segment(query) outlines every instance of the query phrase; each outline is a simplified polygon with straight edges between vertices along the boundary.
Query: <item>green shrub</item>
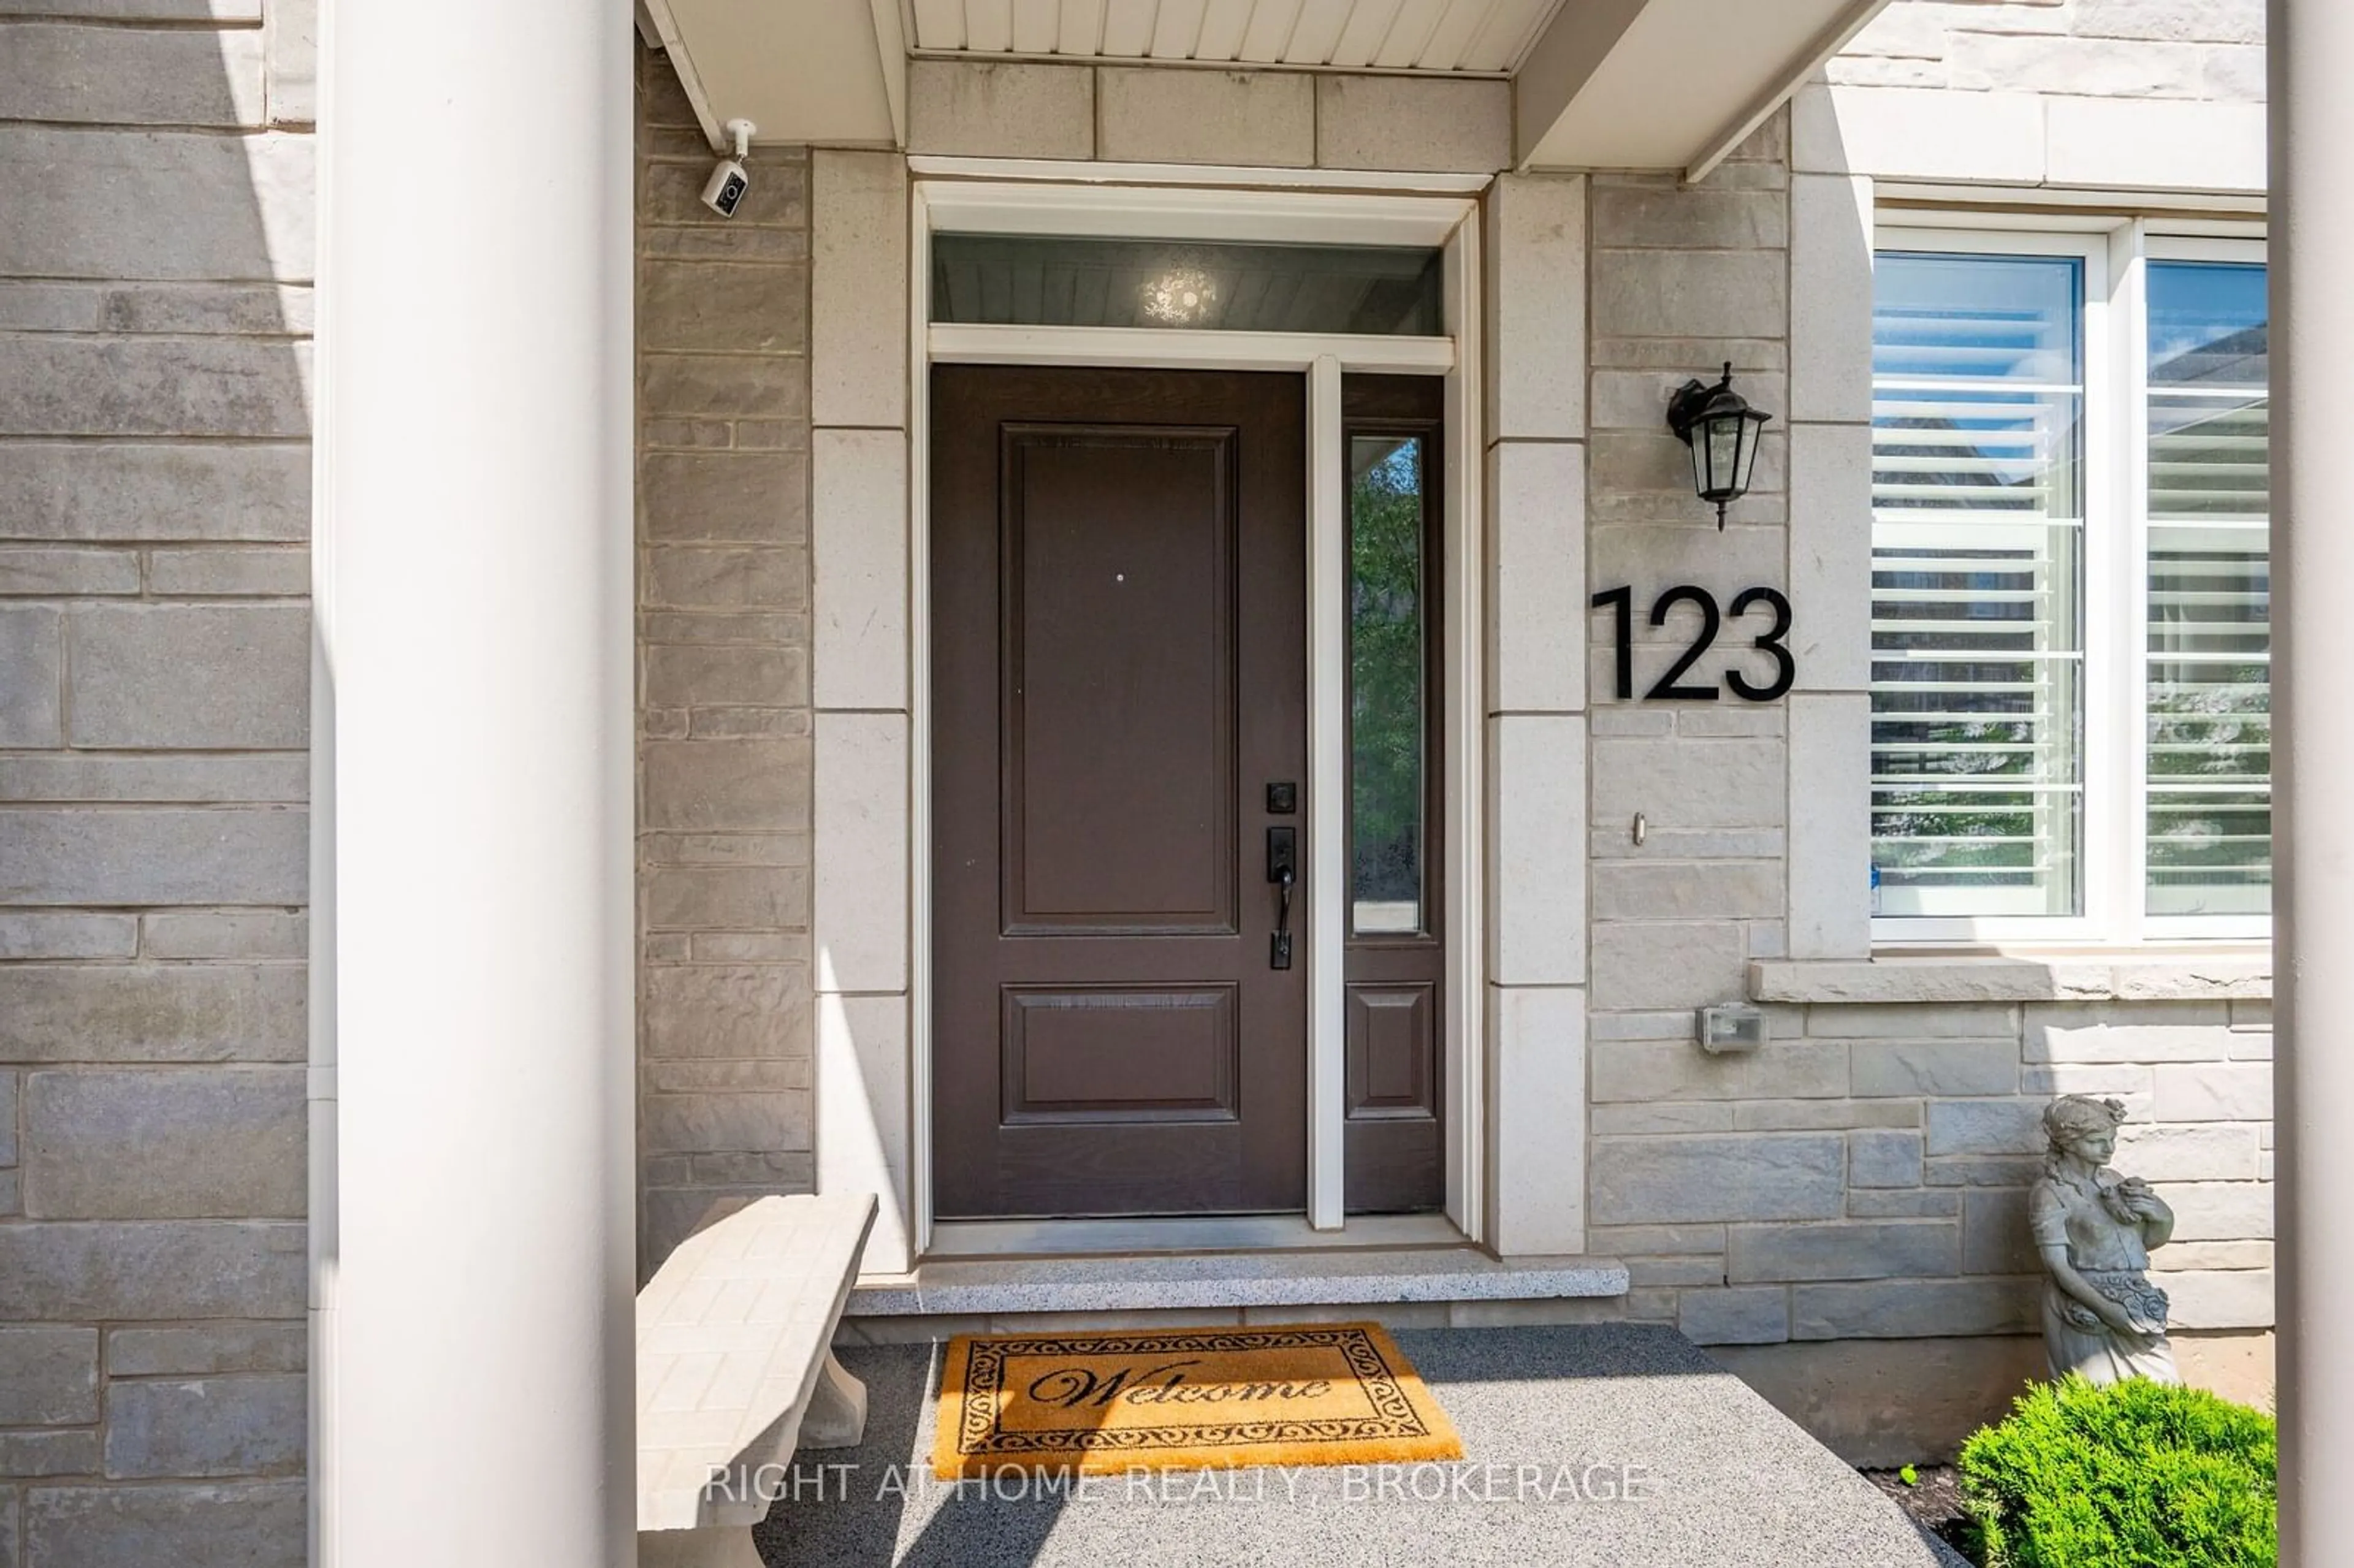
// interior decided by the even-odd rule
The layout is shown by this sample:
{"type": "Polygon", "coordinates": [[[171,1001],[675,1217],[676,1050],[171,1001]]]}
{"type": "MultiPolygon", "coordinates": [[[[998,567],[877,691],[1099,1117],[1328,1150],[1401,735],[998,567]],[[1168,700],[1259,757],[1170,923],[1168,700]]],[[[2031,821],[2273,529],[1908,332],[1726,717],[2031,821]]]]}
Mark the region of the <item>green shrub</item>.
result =
{"type": "Polygon", "coordinates": [[[2073,1376],[2062,1384],[2040,1386],[2018,1399],[2009,1417],[1972,1436],[1959,1456],[1965,1507],[1978,1528],[1982,1561],[1991,1568],[2270,1568],[2276,1563],[2276,1430],[2273,1417],[2200,1391],[2136,1379],[2102,1388],[2073,1376]]]}

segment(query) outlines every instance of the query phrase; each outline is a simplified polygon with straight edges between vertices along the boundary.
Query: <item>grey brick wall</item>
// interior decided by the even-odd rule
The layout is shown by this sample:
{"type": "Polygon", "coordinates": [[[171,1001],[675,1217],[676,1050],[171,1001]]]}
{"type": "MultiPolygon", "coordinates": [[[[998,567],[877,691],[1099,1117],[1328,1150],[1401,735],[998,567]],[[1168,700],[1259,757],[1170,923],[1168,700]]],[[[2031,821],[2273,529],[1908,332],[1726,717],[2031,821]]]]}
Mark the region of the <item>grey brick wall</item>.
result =
{"type": "Polygon", "coordinates": [[[313,270],[310,5],[306,0],[222,0],[196,9],[158,0],[48,0],[0,15],[0,1565],[299,1563],[303,1556],[304,1161],[308,449],[307,360],[313,270]]]}
{"type": "MultiPolygon", "coordinates": [[[[1781,704],[1610,701],[1607,618],[1592,619],[1588,1250],[1628,1262],[1628,1315],[1675,1322],[1703,1344],[2034,1333],[2040,1277],[2024,1225],[2027,1190],[2041,1171],[2041,1107],[2061,1092],[2115,1095],[2130,1109],[2117,1162],[2158,1183],[2180,1215],[2178,1241],[2155,1260],[2182,1328],[2256,1330],[2272,1323],[2270,1009],[2218,987],[2207,997],[2060,1002],[1769,1005],[1772,1043],[1755,1054],[1709,1056],[1693,1044],[1693,1009],[1745,996],[1749,963],[1787,955],[1792,882],[1822,875],[1794,855],[1790,726],[1805,705],[1850,701],[1801,687],[1781,704]]],[[[1793,337],[1791,244],[1833,249],[1845,235],[1793,234],[1785,118],[1779,115],[1708,179],[1691,188],[1667,178],[1596,175],[1590,183],[1592,372],[1587,549],[1593,588],[1635,588],[1637,693],[1692,635],[1691,609],[1656,631],[1642,612],[1671,583],[1705,585],[1723,603],[1749,584],[1779,585],[1847,532],[1816,503],[1792,511],[1778,418],[1762,448],[1753,493],[1734,505],[1723,533],[1691,493],[1687,454],[1662,424],[1670,387],[1729,358],[1743,393],[1778,416],[1790,408],[1787,366],[1820,347],[1793,337]]],[[[1900,4],[1955,25],[2016,12],[2063,17],[2058,6],[1900,4]]],[[[1815,630],[1842,615],[1861,639],[1862,606],[1807,606],[1815,630]]],[[[1720,652],[1746,640],[1729,628],[1720,652]]]]}
{"type": "Polygon", "coordinates": [[[1828,79],[1840,85],[2039,92],[2062,96],[2262,102],[2265,90],[2264,0],[1895,0],[1828,65],[1828,79]]]}
{"type": "Polygon", "coordinates": [[[813,1188],[811,900],[809,170],[805,153],[762,148],[749,193],[734,220],[717,219],[698,200],[712,159],[668,60],[642,50],[639,62],[639,820],[641,1262],[649,1273],[716,1202],[813,1188]]]}

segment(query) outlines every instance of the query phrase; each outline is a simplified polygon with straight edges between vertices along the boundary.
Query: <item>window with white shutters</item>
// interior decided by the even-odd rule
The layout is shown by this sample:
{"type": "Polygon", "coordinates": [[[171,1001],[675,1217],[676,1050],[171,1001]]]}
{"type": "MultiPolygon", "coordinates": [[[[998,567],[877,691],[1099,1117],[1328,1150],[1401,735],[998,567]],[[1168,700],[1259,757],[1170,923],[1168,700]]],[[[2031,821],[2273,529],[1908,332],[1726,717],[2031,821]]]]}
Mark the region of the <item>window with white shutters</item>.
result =
{"type": "Polygon", "coordinates": [[[2080,907],[2082,598],[2083,262],[2073,259],[1883,252],[1875,282],[1872,620],[1872,809],[1883,915],[2073,915],[2080,907]]]}
{"type": "Polygon", "coordinates": [[[2263,266],[2217,261],[2152,260],[2147,267],[2147,911],[2153,916],[2263,915],[2270,906],[2267,318],[2263,266]]]}
{"type": "Polygon", "coordinates": [[[2067,940],[2260,934],[2270,906],[2265,308],[2260,243],[2143,234],[2035,234],[1925,228],[1882,231],[1874,281],[1871,750],[1875,935],[1888,940],[1943,940],[2037,934],[2067,940]]]}

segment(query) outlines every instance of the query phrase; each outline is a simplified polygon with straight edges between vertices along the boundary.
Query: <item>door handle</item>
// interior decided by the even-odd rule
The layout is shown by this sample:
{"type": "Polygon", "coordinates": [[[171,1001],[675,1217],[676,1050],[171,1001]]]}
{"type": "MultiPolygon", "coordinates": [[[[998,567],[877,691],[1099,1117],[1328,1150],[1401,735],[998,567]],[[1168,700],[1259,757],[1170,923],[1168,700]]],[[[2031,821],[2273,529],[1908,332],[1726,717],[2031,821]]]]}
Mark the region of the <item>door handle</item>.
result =
{"type": "Polygon", "coordinates": [[[1278,918],[1270,942],[1270,969],[1286,971],[1292,967],[1293,943],[1290,923],[1293,892],[1298,877],[1296,828],[1278,826],[1267,829],[1267,879],[1278,888],[1278,918]]]}

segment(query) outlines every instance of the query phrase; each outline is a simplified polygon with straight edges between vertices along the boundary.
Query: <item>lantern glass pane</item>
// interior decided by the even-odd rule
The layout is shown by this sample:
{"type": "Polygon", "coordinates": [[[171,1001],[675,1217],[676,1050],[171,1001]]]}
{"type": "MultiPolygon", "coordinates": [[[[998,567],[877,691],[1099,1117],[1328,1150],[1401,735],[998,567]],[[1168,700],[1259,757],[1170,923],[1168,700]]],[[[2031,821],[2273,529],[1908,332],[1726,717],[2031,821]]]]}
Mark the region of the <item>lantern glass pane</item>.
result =
{"type": "Polygon", "coordinates": [[[1740,493],[1746,493],[1751,482],[1752,473],[1762,441],[1764,420],[1745,417],[1738,421],[1740,428],[1740,446],[1734,474],[1734,490],[1740,493]]]}
{"type": "Polygon", "coordinates": [[[1704,428],[1707,450],[1705,483],[1702,487],[1702,497],[1712,500],[1730,496],[1740,471],[1740,450],[1750,421],[1736,416],[1709,419],[1704,428]]]}

